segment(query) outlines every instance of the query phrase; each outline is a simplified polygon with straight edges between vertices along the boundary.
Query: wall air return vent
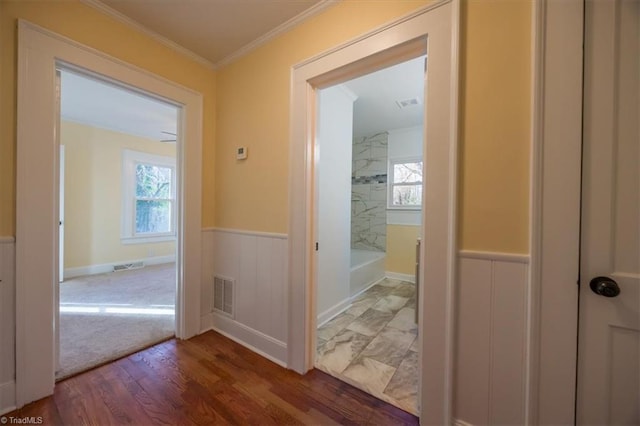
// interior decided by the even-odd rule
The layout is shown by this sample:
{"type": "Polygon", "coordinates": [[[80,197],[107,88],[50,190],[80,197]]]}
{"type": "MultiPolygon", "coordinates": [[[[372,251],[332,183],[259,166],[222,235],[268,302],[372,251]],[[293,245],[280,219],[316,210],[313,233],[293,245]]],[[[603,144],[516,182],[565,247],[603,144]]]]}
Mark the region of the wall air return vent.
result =
{"type": "Polygon", "coordinates": [[[145,264],[141,261],[137,262],[127,263],[123,264],[113,265],[113,270],[114,272],[130,270],[143,268],[145,264]]]}
{"type": "Polygon", "coordinates": [[[234,318],[234,296],[235,280],[219,276],[214,276],[213,307],[213,311],[234,318]]]}

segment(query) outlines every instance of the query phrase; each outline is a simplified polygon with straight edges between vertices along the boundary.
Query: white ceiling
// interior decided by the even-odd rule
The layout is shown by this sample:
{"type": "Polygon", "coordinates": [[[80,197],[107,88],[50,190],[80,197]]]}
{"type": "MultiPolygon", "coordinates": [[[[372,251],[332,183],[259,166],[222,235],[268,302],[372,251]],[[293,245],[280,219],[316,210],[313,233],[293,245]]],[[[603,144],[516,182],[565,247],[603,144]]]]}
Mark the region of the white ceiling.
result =
{"type": "Polygon", "coordinates": [[[86,76],[63,70],[61,74],[61,119],[156,140],[171,139],[172,136],[161,132],[177,133],[177,120],[178,108],[168,103],[86,76]]]}
{"type": "Polygon", "coordinates": [[[368,136],[384,131],[421,125],[423,120],[424,68],[425,57],[423,56],[349,81],[342,84],[358,97],[354,104],[354,137],[368,136]],[[395,102],[417,97],[418,105],[401,109],[395,102]]]}

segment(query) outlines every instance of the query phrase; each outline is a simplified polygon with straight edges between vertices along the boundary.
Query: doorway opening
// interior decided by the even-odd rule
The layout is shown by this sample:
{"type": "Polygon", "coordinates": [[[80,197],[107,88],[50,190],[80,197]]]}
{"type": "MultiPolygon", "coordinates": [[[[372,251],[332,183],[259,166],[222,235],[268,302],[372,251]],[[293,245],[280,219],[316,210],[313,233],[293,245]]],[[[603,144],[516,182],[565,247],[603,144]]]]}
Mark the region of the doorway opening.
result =
{"type": "Polygon", "coordinates": [[[71,68],[144,94],[180,107],[178,126],[181,142],[176,145],[180,187],[177,193],[176,218],[177,222],[175,332],[177,338],[186,339],[196,335],[200,329],[202,192],[202,94],[116,59],[25,21],[18,22],[18,63],[16,185],[16,241],[20,241],[15,254],[16,312],[23,313],[16,316],[16,407],[52,394],[55,384],[56,344],[57,302],[57,286],[59,282],[58,242],[59,222],[59,153],[57,113],[56,70],[61,66],[71,68]]]}
{"type": "Polygon", "coordinates": [[[318,240],[316,290],[317,333],[315,367],[415,415],[418,414],[418,367],[417,262],[422,231],[424,83],[426,66],[426,54],[318,91],[316,112],[317,194],[316,214],[318,240]]]}
{"type": "Polygon", "coordinates": [[[435,2],[410,16],[294,66],[292,73],[289,215],[289,305],[288,366],[299,373],[305,373],[314,367],[315,356],[317,316],[316,310],[317,242],[316,204],[317,162],[315,157],[316,99],[319,89],[428,53],[429,60],[428,77],[425,81],[423,150],[424,162],[423,202],[429,213],[422,216],[422,233],[430,237],[422,242],[419,255],[421,267],[418,274],[422,292],[417,297],[419,333],[418,340],[419,416],[422,423],[447,424],[452,423],[454,346],[456,260],[458,84],[458,38],[459,2],[435,2]]]}
{"type": "Polygon", "coordinates": [[[60,380],[174,336],[177,277],[176,272],[176,242],[179,237],[176,216],[180,172],[177,157],[179,107],[76,70],[60,67],[58,72],[60,112],[58,139],[60,147],[60,189],[59,270],[57,339],[58,353],[56,379],[60,380]]]}

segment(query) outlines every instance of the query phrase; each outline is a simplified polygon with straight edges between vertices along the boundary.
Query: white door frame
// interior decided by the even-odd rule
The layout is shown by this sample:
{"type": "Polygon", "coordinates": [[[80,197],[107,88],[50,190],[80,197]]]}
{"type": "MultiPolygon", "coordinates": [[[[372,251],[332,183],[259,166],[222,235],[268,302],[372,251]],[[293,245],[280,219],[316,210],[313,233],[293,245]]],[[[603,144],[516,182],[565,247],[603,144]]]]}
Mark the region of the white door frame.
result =
{"type": "Polygon", "coordinates": [[[420,344],[421,388],[420,392],[421,420],[422,424],[450,424],[452,420],[452,402],[455,274],[456,270],[456,241],[457,169],[459,0],[443,0],[435,3],[337,48],[294,66],[292,72],[292,102],[291,109],[289,227],[289,313],[288,366],[301,374],[313,368],[313,341],[315,320],[314,255],[315,244],[314,205],[316,160],[314,153],[316,90],[359,75],[365,70],[369,72],[419,55],[428,42],[429,68],[426,84],[424,153],[426,174],[423,200],[430,214],[423,214],[422,230],[430,236],[424,242],[422,256],[423,271],[429,270],[428,279],[421,277],[424,288],[420,304],[420,344]]]}
{"type": "Polygon", "coordinates": [[[58,237],[59,151],[56,139],[55,88],[56,65],[60,63],[79,68],[180,106],[179,131],[183,138],[177,153],[181,172],[179,182],[181,195],[178,210],[177,272],[176,337],[189,338],[200,331],[201,229],[201,201],[202,95],[179,85],[25,21],[20,21],[18,29],[18,73],[16,235],[16,403],[18,407],[51,394],[54,388],[55,372],[55,283],[58,279],[58,237]]]}
{"type": "Polygon", "coordinates": [[[528,395],[526,419],[528,424],[574,424],[577,336],[581,182],[583,47],[583,0],[536,0],[534,18],[533,121],[531,213],[531,242],[530,309],[528,395]]]}

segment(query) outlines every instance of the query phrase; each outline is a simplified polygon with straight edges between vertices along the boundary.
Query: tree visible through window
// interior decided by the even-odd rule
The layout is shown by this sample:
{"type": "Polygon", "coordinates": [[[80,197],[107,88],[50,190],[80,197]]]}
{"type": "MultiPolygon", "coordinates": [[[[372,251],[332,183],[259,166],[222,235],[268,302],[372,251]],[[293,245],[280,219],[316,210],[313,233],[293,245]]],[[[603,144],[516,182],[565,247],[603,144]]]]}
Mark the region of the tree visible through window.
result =
{"type": "Polygon", "coordinates": [[[173,201],[172,192],[173,172],[172,168],[148,164],[137,163],[136,168],[136,195],[135,216],[136,218],[135,229],[136,234],[149,234],[166,233],[172,231],[172,222],[173,201]]]}
{"type": "Polygon", "coordinates": [[[175,236],[176,188],[176,162],[174,157],[165,156],[124,149],[123,154],[121,242],[125,244],[132,244],[174,240],[175,236]]]}
{"type": "Polygon", "coordinates": [[[409,160],[391,160],[390,164],[389,183],[389,207],[394,208],[420,208],[422,204],[422,196],[423,162],[419,159],[411,159],[409,160]]]}

